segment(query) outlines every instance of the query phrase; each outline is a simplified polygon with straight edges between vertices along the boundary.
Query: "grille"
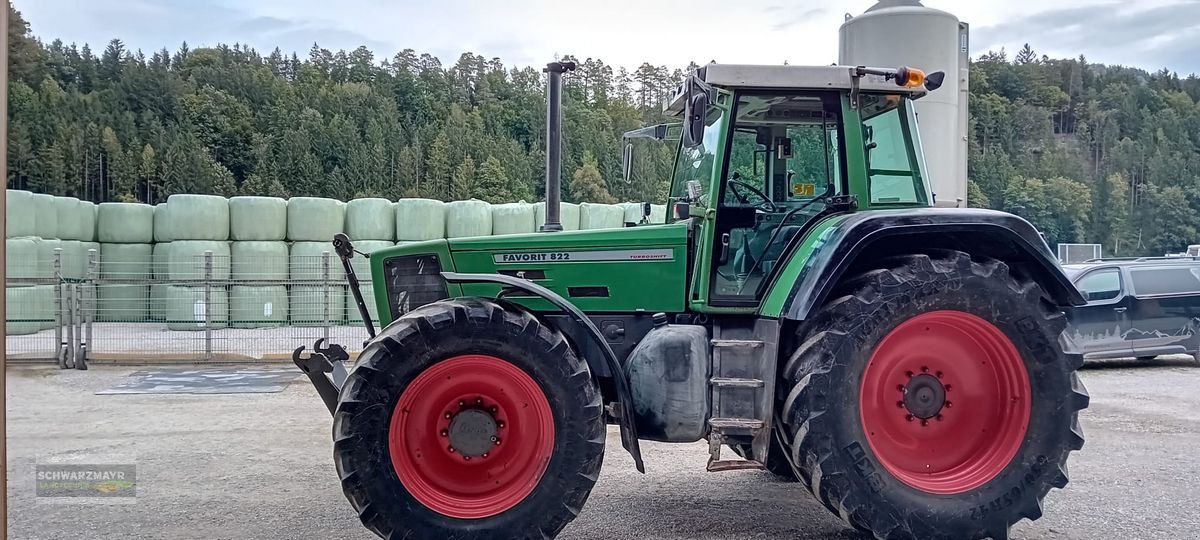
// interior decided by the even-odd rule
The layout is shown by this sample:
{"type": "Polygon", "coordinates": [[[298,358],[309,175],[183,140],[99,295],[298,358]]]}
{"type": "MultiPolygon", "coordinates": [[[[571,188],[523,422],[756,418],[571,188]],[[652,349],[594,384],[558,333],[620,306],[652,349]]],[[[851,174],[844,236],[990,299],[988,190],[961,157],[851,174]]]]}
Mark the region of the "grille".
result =
{"type": "Polygon", "coordinates": [[[440,274],[441,268],[437,255],[427,254],[391,258],[384,261],[384,269],[387,288],[389,309],[393,320],[410,311],[419,307],[448,297],[447,284],[440,274]]]}

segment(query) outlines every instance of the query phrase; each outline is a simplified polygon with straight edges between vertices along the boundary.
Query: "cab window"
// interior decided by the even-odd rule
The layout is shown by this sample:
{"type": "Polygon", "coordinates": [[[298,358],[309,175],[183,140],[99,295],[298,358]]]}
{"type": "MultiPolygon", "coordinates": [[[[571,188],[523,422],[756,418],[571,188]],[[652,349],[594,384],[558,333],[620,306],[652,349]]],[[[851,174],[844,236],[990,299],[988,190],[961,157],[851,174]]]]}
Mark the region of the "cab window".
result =
{"type": "Polygon", "coordinates": [[[1112,300],[1120,296],[1121,292],[1121,281],[1119,269],[1097,271],[1088,275],[1078,281],[1077,288],[1086,295],[1088,302],[1112,300]]]}
{"type": "Polygon", "coordinates": [[[861,96],[861,113],[866,162],[868,171],[868,188],[872,204],[917,203],[924,199],[923,181],[915,152],[917,142],[911,134],[916,128],[906,110],[905,101],[900,95],[890,94],[881,95],[865,94],[861,96]]]}
{"type": "Polygon", "coordinates": [[[698,181],[703,188],[707,189],[712,178],[713,169],[715,165],[720,135],[725,123],[720,121],[722,117],[722,109],[717,106],[710,106],[706,119],[706,124],[700,144],[690,147],[681,144],[681,149],[676,160],[672,180],[670,197],[679,199],[687,196],[687,184],[691,181],[698,181]]]}

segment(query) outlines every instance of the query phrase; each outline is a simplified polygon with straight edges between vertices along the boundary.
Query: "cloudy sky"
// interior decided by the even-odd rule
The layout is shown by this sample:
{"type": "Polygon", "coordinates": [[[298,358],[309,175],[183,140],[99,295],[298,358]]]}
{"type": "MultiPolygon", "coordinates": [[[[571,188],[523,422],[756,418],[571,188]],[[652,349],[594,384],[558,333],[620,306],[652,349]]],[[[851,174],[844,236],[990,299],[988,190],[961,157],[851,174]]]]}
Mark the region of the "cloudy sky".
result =
{"type": "MultiPolygon", "coordinates": [[[[769,0],[733,10],[728,7],[743,3],[724,0],[506,0],[150,0],[12,0],[42,39],[100,45],[117,36],[133,50],[175,49],[185,40],[192,46],[240,42],[267,52],[276,47],[305,54],[314,42],[331,49],[369,46],[380,58],[405,48],[432,53],[451,64],[463,50],[501,58],[508,64],[541,64],[563,54],[600,58],[611,64],[634,67],[645,61],[673,66],[696,62],[824,64],[836,61],[837,31],[846,13],[860,14],[876,0],[769,0]]],[[[1200,0],[925,0],[925,5],[950,11],[972,25],[972,55],[1005,46],[1011,53],[1027,41],[1039,52],[1055,57],[1085,55],[1092,61],[1136,66],[1152,70],[1167,67],[1183,74],[1200,72],[1200,0]]]]}

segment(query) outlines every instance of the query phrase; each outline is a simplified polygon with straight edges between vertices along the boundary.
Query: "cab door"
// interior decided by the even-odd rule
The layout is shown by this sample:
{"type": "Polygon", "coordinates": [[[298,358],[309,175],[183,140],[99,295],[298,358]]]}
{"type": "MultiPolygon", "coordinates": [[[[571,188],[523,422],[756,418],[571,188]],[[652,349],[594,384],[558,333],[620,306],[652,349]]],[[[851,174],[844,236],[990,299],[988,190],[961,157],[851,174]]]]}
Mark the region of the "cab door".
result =
{"type": "Polygon", "coordinates": [[[1085,356],[1091,358],[1115,358],[1128,357],[1133,353],[1128,337],[1130,328],[1129,311],[1134,299],[1132,295],[1126,294],[1127,281],[1120,268],[1109,267],[1092,270],[1081,275],[1075,281],[1076,286],[1088,301],[1087,305],[1074,308],[1070,313],[1070,334],[1085,356]]]}

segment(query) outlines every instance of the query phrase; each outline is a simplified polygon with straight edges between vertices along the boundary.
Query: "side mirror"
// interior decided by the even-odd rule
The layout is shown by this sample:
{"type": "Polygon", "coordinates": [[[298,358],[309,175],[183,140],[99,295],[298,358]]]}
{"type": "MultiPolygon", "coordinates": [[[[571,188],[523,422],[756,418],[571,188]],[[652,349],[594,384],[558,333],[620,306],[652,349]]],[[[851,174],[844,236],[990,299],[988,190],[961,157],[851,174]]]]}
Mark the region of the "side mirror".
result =
{"type": "Polygon", "coordinates": [[[925,79],[924,86],[926,90],[931,92],[937,90],[943,85],[945,77],[945,73],[941,71],[937,71],[927,75],[925,79]]]}
{"type": "Polygon", "coordinates": [[[689,97],[685,107],[684,116],[685,116],[683,129],[684,145],[688,147],[694,147],[702,143],[704,133],[706,112],[709,104],[707,93],[702,91],[694,93],[689,97]]]}
{"type": "Polygon", "coordinates": [[[623,178],[626,183],[631,183],[632,179],[633,157],[633,147],[632,143],[626,143],[622,151],[622,170],[623,178]]]}

